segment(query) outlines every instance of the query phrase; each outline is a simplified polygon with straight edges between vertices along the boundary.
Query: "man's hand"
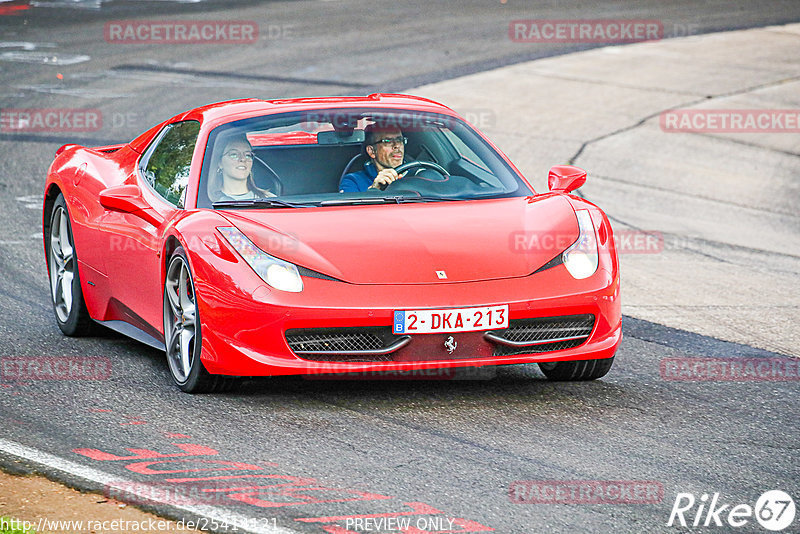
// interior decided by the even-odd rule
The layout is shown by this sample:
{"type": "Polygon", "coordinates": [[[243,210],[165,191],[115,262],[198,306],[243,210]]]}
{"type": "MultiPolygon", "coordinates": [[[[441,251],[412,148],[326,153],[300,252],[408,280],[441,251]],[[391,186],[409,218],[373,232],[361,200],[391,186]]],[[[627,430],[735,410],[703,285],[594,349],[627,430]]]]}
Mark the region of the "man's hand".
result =
{"type": "Polygon", "coordinates": [[[389,184],[402,177],[392,168],[387,168],[380,171],[369,188],[370,189],[378,189],[382,190],[386,188],[389,184]]]}

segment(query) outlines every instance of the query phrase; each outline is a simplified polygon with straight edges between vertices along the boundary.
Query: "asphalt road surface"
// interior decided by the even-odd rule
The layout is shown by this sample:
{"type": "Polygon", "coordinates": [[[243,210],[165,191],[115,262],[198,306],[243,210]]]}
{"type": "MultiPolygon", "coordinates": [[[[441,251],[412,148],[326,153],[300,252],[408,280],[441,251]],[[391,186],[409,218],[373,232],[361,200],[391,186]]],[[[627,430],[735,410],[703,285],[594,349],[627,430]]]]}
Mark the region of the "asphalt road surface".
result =
{"type": "MultiPolygon", "coordinates": [[[[418,532],[493,532],[515,534],[546,532],[766,532],[753,517],[743,528],[702,526],[710,503],[753,506],[765,490],[781,490],[799,498],[797,381],[745,382],[674,380],[669,358],[751,359],[789,368],[796,361],[770,352],[626,317],[623,340],[612,372],[600,381],[582,384],[547,383],[534,365],[482,370],[461,380],[323,381],[292,378],[251,380],[229,395],[185,396],[170,384],[163,354],[110,332],[88,339],[64,339],[53,321],[41,243],[41,187],[56,147],[76,140],[96,145],[127,140],[167,117],[200,104],[242,97],[267,98],[396,90],[595,45],[515,43],[508,36],[509,21],[520,19],[652,19],[662,21],[667,37],[799,21],[800,2],[690,2],[540,2],[460,1],[128,2],[0,2],[0,108],[88,108],[102,112],[102,127],[91,131],[0,133],[0,359],[80,355],[111,363],[111,374],[103,380],[0,382],[0,460],[7,469],[41,472],[79,487],[119,497],[132,488],[170,502],[143,505],[175,518],[207,518],[201,526],[263,532],[393,532],[397,524],[377,521],[409,519],[418,532]],[[201,45],[115,44],[103,35],[108,22],[131,20],[254,20],[260,37],[253,45],[207,44],[201,45]],[[551,504],[553,481],[592,490],[590,503],[551,504]],[[666,526],[678,494],[691,494],[697,501],[684,515],[690,524],[698,514],[701,527],[666,526]]],[[[798,520],[784,532],[800,531],[798,520]]]]}

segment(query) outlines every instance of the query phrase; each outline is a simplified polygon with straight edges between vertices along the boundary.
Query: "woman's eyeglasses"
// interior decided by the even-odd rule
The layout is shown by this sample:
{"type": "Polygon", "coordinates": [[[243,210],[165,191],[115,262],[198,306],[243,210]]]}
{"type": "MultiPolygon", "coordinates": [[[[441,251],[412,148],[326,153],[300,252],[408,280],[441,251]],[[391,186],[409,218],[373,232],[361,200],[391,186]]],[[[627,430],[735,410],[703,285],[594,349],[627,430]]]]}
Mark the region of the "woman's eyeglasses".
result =
{"type": "Polygon", "coordinates": [[[233,149],[224,154],[224,156],[232,160],[240,160],[243,158],[248,161],[252,161],[254,158],[254,154],[251,152],[245,152],[243,153],[237,150],[233,149]]]}

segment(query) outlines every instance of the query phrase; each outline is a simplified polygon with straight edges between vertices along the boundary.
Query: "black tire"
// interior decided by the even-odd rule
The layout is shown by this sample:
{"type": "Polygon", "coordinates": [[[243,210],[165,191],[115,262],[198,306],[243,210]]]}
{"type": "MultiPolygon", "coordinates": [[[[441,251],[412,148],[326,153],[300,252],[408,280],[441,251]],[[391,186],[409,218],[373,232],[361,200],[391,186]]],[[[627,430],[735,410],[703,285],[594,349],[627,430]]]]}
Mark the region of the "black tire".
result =
{"type": "Polygon", "coordinates": [[[54,204],[49,223],[44,232],[47,261],[50,285],[50,293],[57,324],[63,334],[73,337],[89,335],[92,330],[93,322],[89,314],[82,291],[77,258],[71,224],[71,219],[63,195],[59,194],[54,204]]]}
{"type": "Polygon", "coordinates": [[[598,379],[606,375],[613,365],[614,357],[604,359],[583,360],[571,361],[539,363],[540,369],[549,380],[556,381],[585,381],[598,379]]]}
{"type": "Polygon", "coordinates": [[[201,324],[196,304],[193,279],[187,256],[183,247],[178,247],[171,256],[167,268],[163,296],[163,313],[166,353],[168,366],[174,383],[185,393],[207,393],[228,391],[238,383],[236,377],[210,374],[205,368],[200,357],[202,347],[201,324]]]}

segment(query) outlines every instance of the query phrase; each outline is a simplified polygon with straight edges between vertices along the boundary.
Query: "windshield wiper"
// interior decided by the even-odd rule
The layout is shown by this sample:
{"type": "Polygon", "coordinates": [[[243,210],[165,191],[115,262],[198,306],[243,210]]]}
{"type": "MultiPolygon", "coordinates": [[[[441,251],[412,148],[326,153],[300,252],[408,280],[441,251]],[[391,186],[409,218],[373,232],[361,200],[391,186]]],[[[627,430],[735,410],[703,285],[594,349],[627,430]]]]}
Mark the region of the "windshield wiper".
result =
{"type": "Polygon", "coordinates": [[[243,200],[228,200],[213,202],[214,209],[227,208],[259,208],[263,207],[274,208],[301,208],[325,206],[365,205],[386,204],[396,204],[420,202],[455,201],[464,199],[457,198],[411,195],[396,195],[392,196],[384,196],[332,199],[308,203],[298,203],[272,198],[266,198],[243,200]]]}
{"type": "Polygon", "coordinates": [[[349,198],[327,200],[320,202],[320,206],[352,205],[369,204],[382,204],[395,202],[392,198],[384,197],[367,197],[365,198],[349,198]]]}
{"type": "Polygon", "coordinates": [[[251,207],[268,207],[291,208],[298,208],[315,207],[319,205],[318,203],[295,203],[273,198],[259,198],[261,199],[241,200],[232,200],[218,201],[213,203],[213,208],[228,208],[251,207]]]}
{"type": "Polygon", "coordinates": [[[396,204],[416,202],[450,201],[461,200],[454,198],[448,198],[444,197],[396,195],[397,196],[377,197],[354,198],[348,199],[333,199],[320,202],[320,206],[352,205],[379,204],[396,203],[396,204]]]}
{"type": "Polygon", "coordinates": [[[428,202],[449,201],[453,201],[466,200],[462,198],[445,197],[431,196],[396,196],[394,197],[389,197],[398,203],[419,202],[428,202]]]}

